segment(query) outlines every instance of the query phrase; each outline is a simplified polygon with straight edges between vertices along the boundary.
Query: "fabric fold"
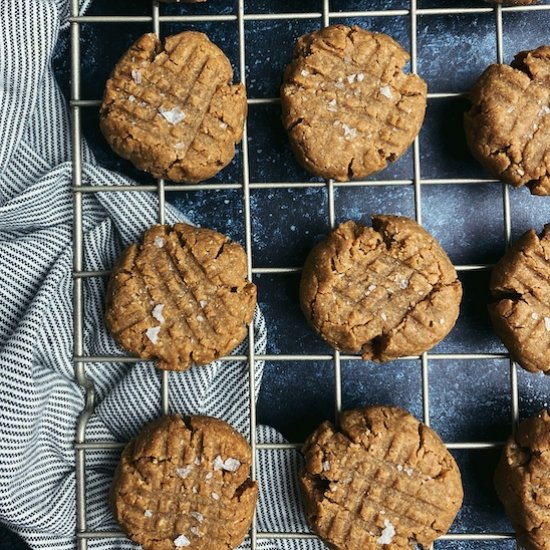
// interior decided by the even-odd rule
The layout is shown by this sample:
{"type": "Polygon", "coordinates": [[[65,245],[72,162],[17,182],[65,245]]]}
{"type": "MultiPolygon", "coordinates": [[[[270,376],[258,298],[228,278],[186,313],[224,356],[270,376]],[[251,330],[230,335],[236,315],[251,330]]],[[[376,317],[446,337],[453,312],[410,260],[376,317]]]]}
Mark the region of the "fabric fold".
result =
{"type": "MultiPolygon", "coordinates": [[[[75,381],[73,366],[73,201],[70,128],[67,108],[49,63],[60,29],[67,25],[70,2],[66,0],[12,0],[0,3],[0,333],[0,448],[0,521],[21,535],[33,549],[76,549],[75,426],[86,401],[84,391],[75,381]]],[[[86,430],[86,440],[106,443],[125,442],[160,412],[160,374],[150,362],[86,362],[86,374],[95,385],[97,403],[86,430]]],[[[84,269],[92,271],[109,271],[125,245],[138,240],[142,232],[157,221],[159,202],[154,193],[108,191],[82,194],[84,269]]],[[[264,364],[256,360],[252,374],[246,361],[230,360],[170,375],[170,410],[184,414],[209,414],[226,420],[244,434],[249,435],[249,376],[253,375],[257,398],[264,364]]],[[[296,490],[297,452],[288,450],[286,459],[264,450],[257,456],[262,495],[258,508],[258,528],[268,531],[304,531],[305,525],[296,490]]],[[[121,448],[109,448],[86,451],[86,494],[87,526],[89,530],[118,530],[108,506],[107,495],[121,448]]],[[[123,352],[107,332],[103,317],[106,276],[84,278],[83,356],[123,356],[123,352]]],[[[82,184],[97,186],[133,185],[132,180],[99,167],[83,142],[82,184]]],[[[258,549],[321,548],[319,541],[259,540],[258,549]]],[[[138,548],[128,540],[121,537],[90,539],[88,548],[106,550],[138,548]]],[[[267,333],[262,313],[257,308],[254,318],[254,353],[265,354],[267,333]]],[[[181,212],[166,204],[166,222],[187,221],[181,212]]],[[[260,426],[258,437],[282,443],[280,434],[260,426]]],[[[247,356],[247,340],[234,353],[247,356]]]]}

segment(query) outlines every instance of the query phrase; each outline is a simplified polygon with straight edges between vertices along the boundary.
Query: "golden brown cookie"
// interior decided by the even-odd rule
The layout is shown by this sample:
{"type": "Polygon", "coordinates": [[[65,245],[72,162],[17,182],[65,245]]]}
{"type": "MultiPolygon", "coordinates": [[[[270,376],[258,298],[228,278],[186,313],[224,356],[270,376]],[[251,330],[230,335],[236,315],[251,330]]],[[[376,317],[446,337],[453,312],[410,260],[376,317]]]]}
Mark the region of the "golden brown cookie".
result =
{"type": "Polygon", "coordinates": [[[388,35],[366,31],[357,26],[334,25],[305,35],[298,39],[294,52],[294,59],[285,71],[281,94],[283,121],[298,161],[307,169],[317,175],[342,181],[361,178],[386,167],[388,161],[394,161],[404,153],[419,132],[425,114],[427,89],[425,82],[418,76],[405,74],[402,70],[410,56],[388,35]]]}
{"type": "Polygon", "coordinates": [[[305,466],[300,476],[308,520],[314,530],[334,550],[410,549],[414,542],[426,549],[435,539],[448,531],[462,503],[463,491],[458,466],[435,432],[404,410],[395,407],[373,406],[341,413],[338,429],[329,422],[323,422],[307,440],[302,451],[305,458],[305,466]]]}
{"type": "Polygon", "coordinates": [[[546,226],[539,237],[533,229],[528,231],[510,248],[493,269],[490,284],[491,293],[496,300],[489,308],[495,330],[516,361],[527,370],[533,372],[550,372],[550,224],[546,226]]]}
{"type": "Polygon", "coordinates": [[[307,319],[326,342],[334,348],[351,353],[362,353],[363,358],[385,361],[408,355],[417,355],[431,348],[449,333],[458,318],[462,289],[455,270],[444,251],[434,238],[414,221],[404,217],[385,215],[373,216],[372,227],[364,227],[352,221],[344,222],[311,251],[305,263],[300,286],[300,297],[302,309],[307,319]]]}
{"type": "Polygon", "coordinates": [[[470,95],[472,107],[465,115],[465,128],[467,141],[473,155],[491,174],[505,182],[517,187],[526,185],[534,195],[550,195],[550,46],[542,46],[534,50],[519,53],[510,66],[502,64],[495,64],[488,67],[476,83],[470,95]]]}
{"type": "Polygon", "coordinates": [[[170,370],[185,370],[194,364],[203,365],[229,353],[246,337],[248,325],[252,320],[256,302],[256,287],[247,278],[247,259],[242,247],[225,236],[210,229],[200,228],[180,223],[173,226],[157,225],[146,231],[141,245],[133,244],[126,249],[113,271],[107,292],[106,322],[110,331],[123,348],[143,359],[157,359],[158,368],[170,370]]]}
{"type": "Polygon", "coordinates": [[[257,497],[257,484],[250,480],[251,450],[245,439],[224,421],[204,416],[193,416],[183,419],[177,415],[162,417],[146,426],[142,432],[126,446],[116,471],[111,491],[111,504],[116,519],[128,536],[145,550],[172,550],[185,547],[191,550],[224,550],[237,547],[243,539],[250,526],[257,497]]]}
{"type": "Polygon", "coordinates": [[[235,152],[235,144],[241,140],[247,110],[246,93],[242,84],[232,85],[233,70],[225,54],[202,33],[188,31],[166,38],[163,45],[154,34],[145,34],[123,55],[107,82],[100,114],[100,123],[103,134],[115,152],[138,167],[158,178],[166,178],[176,182],[194,183],[205,180],[215,175],[231,161],[235,152]]]}
{"type": "Polygon", "coordinates": [[[550,467],[550,416],[547,410],[541,410],[537,416],[526,419],[519,424],[517,431],[506,443],[495,473],[495,485],[497,493],[516,532],[517,539],[526,550],[546,550],[550,549],[550,467]]]}

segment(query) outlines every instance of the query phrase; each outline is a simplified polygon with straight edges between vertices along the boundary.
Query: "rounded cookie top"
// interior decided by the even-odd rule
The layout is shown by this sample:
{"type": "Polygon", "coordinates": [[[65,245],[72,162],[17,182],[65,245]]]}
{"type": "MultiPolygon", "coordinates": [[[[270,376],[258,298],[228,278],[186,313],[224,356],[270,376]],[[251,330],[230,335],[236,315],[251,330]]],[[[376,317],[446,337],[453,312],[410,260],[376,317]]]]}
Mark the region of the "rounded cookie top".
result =
{"type": "Polygon", "coordinates": [[[385,167],[388,161],[393,161],[403,154],[419,132],[424,117],[427,90],[424,81],[416,75],[404,74],[402,69],[410,57],[399,44],[387,35],[366,31],[357,26],[335,25],[304,35],[297,42],[292,63],[286,68],[281,93],[283,122],[298,160],[305,168],[318,175],[343,181],[365,177],[385,167]]]}
{"type": "Polygon", "coordinates": [[[458,316],[462,290],[454,268],[444,251],[434,238],[414,221],[404,217],[385,215],[373,216],[372,227],[365,227],[352,221],[344,222],[310,252],[305,264],[300,286],[300,299],[303,312],[316,331],[333,347],[342,351],[362,354],[364,358],[385,361],[408,355],[417,355],[431,348],[450,332],[458,316]]]}
{"type": "Polygon", "coordinates": [[[490,305],[489,309],[495,330],[516,361],[527,370],[533,372],[550,372],[550,224],[546,226],[539,237],[533,229],[528,231],[513,245],[493,268],[490,284],[490,290],[496,301],[490,305]]]}
{"type": "Polygon", "coordinates": [[[247,280],[247,264],[246,255],[242,247],[225,236],[210,229],[199,228],[184,224],[177,224],[173,226],[158,225],[146,230],[141,245],[133,244],[125,250],[113,271],[107,292],[106,323],[111,332],[122,347],[143,359],[156,358],[158,368],[170,370],[185,370],[194,364],[203,365],[231,352],[247,335],[247,326],[252,320],[256,302],[256,286],[247,280]]]}
{"type": "Polygon", "coordinates": [[[514,436],[510,437],[506,443],[495,473],[495,486],[497,493],[516,532],[518,540],[527,550],[545,550],[549,549],[550,531],[550,501],[548,497],[550,490],[550,480],[548,473],[550,466],[550,415],[547,410],[542,410],[535,416],[521,422],[514,436]]]}
{"type": "Polygon", "coordinates": [[[100,114],[100,123],[103,134],[115,152],[141,169],[158,178],[166,178],[176,182],[194,183],[205,180],[215,175],[231,161],[235,152],[235,144],[241,140],[247,108],[245,88],[240,84],[232,85],[233,71],[228,58],[203,33],[188,31],[166,38],[163,45],[153,33],[143,35],[120,59],[107,82],[100,114]]]}
{"type": "Polygon", "coordinates": [[[227,423],[211,417],[193,416],[183,419],[177,415],[162,417],[151,423],[134,439],[125,448],[116,471],[111,491],[111,504],[116,520],[131,539],[141,545],[144,550],[172,550],[185,547],[191,550],[224,550],[237,547],[243,539],[250,525],[257,497],[257,484],[250,480],[251,450],[246,440],[227,423]]]}
{"type": "Polygon", "coordinates": [[[467,140],[472,153],[483,166],[496,177],[514,186],[528,186],[533,195],[550,195],[550,46],[543,46],[534,50],[518,53],[511,65],[495,64],[488,67],[475,84],[470,95],[472,107],[465,115],[465,128],[467,140]]]}
{"type": "Polygon", "coordinates": [[[395,407],[374,406],[341,413],[339,428],[335,428],[330,422],[323,422],[307,440],[302,451],[305,458],[305,466],[299,478],[305,499],[306,515],[313,529],[334,549],[339,550],[389,548],[410,548],[414,542],[427,548],[435,538],[447,532],[462,503],[463,494],[460,472],[453,458],[437,435],[407,412],[395,407]]]}

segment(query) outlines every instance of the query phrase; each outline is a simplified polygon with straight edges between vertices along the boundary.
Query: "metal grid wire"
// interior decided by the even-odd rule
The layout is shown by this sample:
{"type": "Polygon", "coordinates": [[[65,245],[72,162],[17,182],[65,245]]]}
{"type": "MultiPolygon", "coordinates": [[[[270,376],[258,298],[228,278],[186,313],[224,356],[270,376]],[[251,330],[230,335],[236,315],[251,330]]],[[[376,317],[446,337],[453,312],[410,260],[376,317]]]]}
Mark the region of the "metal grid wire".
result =
{"type": "MultiPolygon", "coordinates": [[[[100,187],[82,185],[81,148],[81,109],[97,108],[101,100],[81,100],[80,25],[84,23],[151,23],[153,32],[161,36],[161,24],[170,22],[187,23],[225,21],[237,21],[240,80],[246,86],[246,60],[245,21],[309,19],[321,26],[328,26],[333,18],[409,16],[411,71],[417,72],[417,24],[419,15],[439,15],[493,13],[496,37],[495,62],[503,63],[503,12],[550,10],[550,5],[541,5],[506,7],[448,8],[422,9],[417,7],[417,0],[411,0],[409,9],[362,11],[331,11],[329,0],[323,0],[321,12],[255,14],[245,13],[245,0],[239,0],[236,15],[161,15],[158,0],[152,0],[151,14],[144,16],[79,16],[79,0],[71,0],[70,36],[71,42],[71,103],[74,227],[73,247],[74,253],[73,273],[74,281],[74,367],[76,379],[86,391],[86,403],[78,422],[75,444],[76,466],[77,528],[76,537],[79,550],[87,549],[89,539],[124,538],[121,532],[89,531],[87,527],[86,500],[86,450],[121,448],[122,444],[107,442],[86,442],[86,427],[94,406],[94,384],[86,378],[86,364],[101,362],[133,363],[137,360],[131,357],[83,356],[84,297],[82,284],[86,278],[106,276],[109,272],[84,270],[82,199],[83,193],[106,192],[157,192],[159,199],[158,223],[165,223],[165,182],[159,179],[155,185],[100,187]]],[[[242,143],[242,177],[239,183],[184,185],[170,184],[170,191],[186,191],[232,189],[242,189],[246,252],[248,259],[248,278],[261,274],[285,274],[299,272],[301,267],[258,267],[253,263],[250,189],[263,189],[326,187],[328,199],[328,220],[331,227],[335,227],[335,188],[389,185],[413,186],[416,221],[422,224],[422,185],[496,183],[494,179],[484,178],[422,179],[419,138],[415,139],[413,146],[413,178],[409,179],[342,182],[280,182],[250,183],[247,129],[245,125],[242,143]]],[[[256,436],[256,417],[254,368],[256,361],[332,361],[335,385],[334,404],[336,416],[342,409],[341,361],[362,361],[360,356],[342,354],[335,350],[332,354],[274,355],[257,355],[254,351],[254,333],[251,325],[248,332],[249,342],[247,354],[223,359],[247,361],[249,366],[249,409],[250,441],[253,457],[250,477],[257,479],[256,461],[258,450],[297,449],[301,444],[258,444],[256,436]]],[[[423,421],[430,425],[430,407],[428,361],[496,359],[509,359],[509,383],[511,399],[511,424],[514,431],[518,418],[518,387],[516,365],[506,353],[460,353],[446,354],[424,353],[419,357],[407,357],[403,359],[420,362],[423,421]]],[[[438,540],[471,541],[495,541],[515,538],[513,533],[478,533],[446,534],[438,540]]],[[[254,518],[250,532],[251,549],[255,550],[259,539],[286,539],[313,538],[310,534],[259,532],[254,518]]],[[[504,236],[506,243],[510,243],[511,233],[510,199],[507,185],[502,185],[504,236]]],[[[449,449],[491,449],[503,446],[500,441],[472,441],[446,444],[449,449]]],[[[170,373],[163,370],[161,389],[162,413],[168,414],[170,373]]],[[[487,270],[492,266],[488,264],[455,265],[458,272],[487,270]]],[[[463,93],[428,93],[428,100],[463,96],[463,93]]],[[[278,103],[278,98],[248,99],[249,105],[278,103]]]]}

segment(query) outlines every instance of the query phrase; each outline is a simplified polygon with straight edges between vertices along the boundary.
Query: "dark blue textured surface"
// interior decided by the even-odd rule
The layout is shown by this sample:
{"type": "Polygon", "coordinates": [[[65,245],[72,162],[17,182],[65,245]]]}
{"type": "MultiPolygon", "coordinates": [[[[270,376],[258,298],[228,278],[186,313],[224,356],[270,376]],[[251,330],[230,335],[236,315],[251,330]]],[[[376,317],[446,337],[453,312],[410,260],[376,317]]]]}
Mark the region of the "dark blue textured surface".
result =
{"type": "MultiPolygon", "coordinates": [[[[431,424],[447,442],[503,440],[510,431],[511,399],[509,392],[509,368],[507,360],[430,360],[428,366],[431,424]]],[[[422,185],[421,195],[424,226],[438,238],[456,264],[496,262],[504,250],[502,189],[500,183],[473,184],[422,185]]],[[[492,13],[418,16],[418,72],[427,80],[431,92],[458,92],[467,91],[482,70],[496,59],[495,19],[492,13]]],[[[324,188],[251,190],[254,266],[301,266],[309,250],[328,230],[328,196],[324,188]]],[[[292,440],[299,441],[323,419],[334,417],[334,375],[331,362],[268,362],[258,405],[258,421],[274,425],[292,440]]],[[[463,98],[430,99],[420,139],[421,178],[473,179],[487,176],[466,150],[461,117],[467,104],[463,98]]],[[[404,360],[382,365],[359,361],[342,361],[342,399],[345,409],[375,403],[400,405],[422,418],[421,366],[418,360],[404,360]]],[[[277,97],[283,68],[290,59],[295,38],[321,25],[321,18],[245,22],[248,94],[252,98],[277,97]]],[[[269,329],[268,353],[325,354],[331,351],[309,328],[298,307],[298,274],[256,276],[260,301],[269,329]]],[[[251,105],[248,120],[251,182],[319,182],[295,162],[280,122],[279,105],[251,105]]],[[[498,451],[454,451],[464,478],[465,500],[452,532],[506,532],[510,530],[491,483],[498,451]]],[[[84,99],[99,99],[110,69],[132,41],[151,26],[135,24],[82,24],[82,87],[84,99]]],[[[460,317],[453,332],[434,351],[440,353],[505,352],[492,330],[486,311],[488,272],[461,273],[465,293],[460,317]]],[[[243,200],[240,189],[182,193],[168,192],[168,198],[198,224],[214,228],[244,243],[243,200]]],[[[414,188],[409,185],[381,185],[367,188],[337,187],[334,196],[337,221],[351,218],[368,223],[370,215],[381,212],[414,216],[414,188]]],[[[503,13],[505,61],[509,62],[516,52],[549,42],[550,12],[503,13]]],[[[513,233],[516,237],[531,226],[539,230],[550,220],[550,198],[531,197],[526,189],[510,191],[513,233]]],[[[98,131],[97,109],[83,109],[83,129],[101,165],[124,172],[141,183],[152,180],[112,153],[98,131]]],[[[191,28],[206,32],[229,55],[238,76],[238,38],[236,22],[173,24],[163,26],[163,35],[191,28]]],[[[550,379],[520,371],[518,377],[521,417],[533,414],[549,401],[550,379]]],[[[409,49],[409,15],[377,18],[340,18],[333,22],[353,23],[391,34],[409,49]]],[[[246,0],[246,13],[268,13],[273,11],[322,12],[322,0],[246,0]]],[[[236,14],[236,1],[214,0],[206,4],[161,6],[162,14],[236,14]]],[[[150,14],[150,1],[123,2],[96,0],[90,14],[150,14]]],[[[410,0],[333,0],[331,10],[408,9],[410,0]]],[[[512,550],[514,541],[438,541],[436,550],[512,550]]],[[[413,178],[413,159],[410,151],[394,165],[369,180],[397,180],[413,178]]],[[[64,33],[56,53],[55,66],[65,93],[69,85],[69,37],[64,33]]],[[[488,6],[480,0],[418,0],[418,8],[488,6]]],[[[242,154],[240,148],[233,163],[214,179],[218,182],[240,182],[242,178],[242,154]]],[[[0,532],[0,549],[19,549],[6,532],[0,532]]]]}

